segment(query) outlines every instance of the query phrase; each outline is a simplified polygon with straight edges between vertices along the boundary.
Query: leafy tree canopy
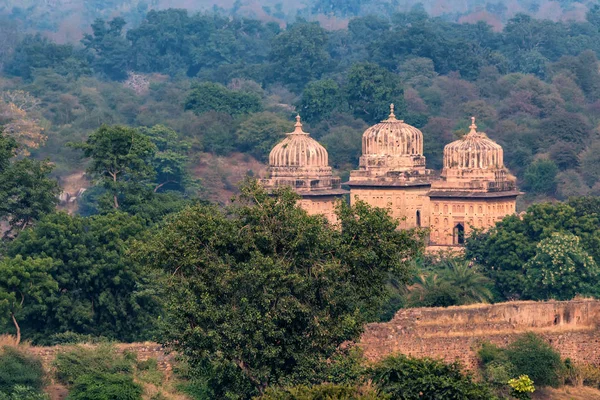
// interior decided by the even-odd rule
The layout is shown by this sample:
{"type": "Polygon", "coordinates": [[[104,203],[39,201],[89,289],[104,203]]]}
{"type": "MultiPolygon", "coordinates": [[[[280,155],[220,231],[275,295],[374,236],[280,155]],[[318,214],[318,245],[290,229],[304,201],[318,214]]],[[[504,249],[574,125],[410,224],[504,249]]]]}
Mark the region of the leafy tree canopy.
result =
{"type": "Polygon", "coordinates": [[[295,204],[299,198],[288,189],[270,196],[254,182],[248,182],[241,188],[242,192],[235,205],[224,212],[212,207],[198,206],[187,209],[175,216],[145,244],[141,244],[136,254],[143,263],[165,273],[163,284],[165,290],[166,316],[162,340],[189,358],[193,366],[211,369],[213,378],[210,382],[217,398],[231,392],[240,395],[258,394],[269,385],[308,382],[342,342],[357,338],[365,321],[373,316],[386,293],[385,284],[390,274],[402,282],[408,279],[408,260],[421,252],[423,244],[417,231],[396,231],[396,223],[382,209],[373,209],[362,203],[352,207],[341,203],[338,210],[339,230],[332,227],[320,216],[309,216],[295,204]]]}

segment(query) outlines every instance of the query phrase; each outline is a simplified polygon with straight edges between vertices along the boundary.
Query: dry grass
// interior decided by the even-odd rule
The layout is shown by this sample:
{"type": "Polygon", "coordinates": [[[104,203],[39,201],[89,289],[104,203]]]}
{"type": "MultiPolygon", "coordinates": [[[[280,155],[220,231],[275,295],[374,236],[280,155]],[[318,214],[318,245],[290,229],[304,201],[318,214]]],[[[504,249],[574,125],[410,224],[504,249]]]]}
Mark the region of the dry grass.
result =
{"type": "Polygon", "coordinates": [[[566,386],[558,389],[548,388],[540,389],[535,391],[532,399],[537,400],[600,400],[600,391],[596,389],[581,386],[581,387],[566,386]]]}
{"type": "Polygon", "coordinates": [[[423,334],[417,335],[421,338],[455,337],[491,336],[518,334],[531,332],[536,333],[551,333],[574,332],[592,331],[597,328],[594,326],[582,326],[562,325],[564,326],[556,325],[558,326],[538,327],[525,327],[521,329],[516,328],[492,330],[481,329],[469,330],[435,332],[427,334],[423,334]]]}

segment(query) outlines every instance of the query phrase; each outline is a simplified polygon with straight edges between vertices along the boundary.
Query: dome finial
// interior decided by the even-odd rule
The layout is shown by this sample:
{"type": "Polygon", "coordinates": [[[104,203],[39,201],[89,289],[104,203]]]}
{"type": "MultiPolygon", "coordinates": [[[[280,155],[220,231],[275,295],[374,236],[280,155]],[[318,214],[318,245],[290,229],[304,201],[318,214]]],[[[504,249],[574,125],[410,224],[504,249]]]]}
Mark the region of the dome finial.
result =
{"type": "Polygon", "coordinates": [[[288,135],[297,134],[308,135],[308,133],[304,132],[302,128],[303,124],[301,122],[301,118],[299,114],[296,114],[298,115],[294,118],[296,119],[295,128],[293,132],[289,133],[288,134],[288,135]]]}
{"type": "Polygon", "coordinates": [[[394,113],[394,109],[395,107],[393,103],[391,103],[390,106],[390,112],[389,119],[396,119],[396,117],[394,113]]]}
{"type": "Polygon", "coordinates": [[[471,119],[470,132],[468,133],[472,134],[476,133],[477,125],[475,123],[475,119],[477,119],[473,116],[472,115],[471,119]]]}

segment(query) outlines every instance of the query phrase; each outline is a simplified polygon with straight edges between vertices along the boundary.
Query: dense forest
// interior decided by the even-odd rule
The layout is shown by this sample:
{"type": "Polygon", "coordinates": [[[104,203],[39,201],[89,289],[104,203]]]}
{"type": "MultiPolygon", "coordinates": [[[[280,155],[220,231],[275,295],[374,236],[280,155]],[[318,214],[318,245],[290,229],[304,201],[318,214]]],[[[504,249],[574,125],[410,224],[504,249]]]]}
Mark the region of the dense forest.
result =
{"type": "MultiPolygon", "coordinates": [[[[365,0],[346,12],[347,28],[327,29],[314,19],[296,15],[285,24],[216,9],[197,13],[180,9],[153,10],[139,3],[134,16],[95,18],[80,41],[66,42],[38,32],[27,12],[13,7],[10,23],[0,24],[0,215],[3,231],[0,265],[0,328],[17,339],[43,345],[85,342],[157,340],[183,357],[177,373],[183,392],[196,399],[406,399],[451,397],[472,399],[527,398],[535,387],[559,385],[581,379],[598,388],[598,368],[570,364],[538,337],[526,335],[506,348],[482,345],[479,381],[456,365],[395,355],[376,364],[365,364],[359,349],[344,344],[358,340],[366,322],[389,320],[400,307],[465,305],[482,302],[600,297],[600,102],[600,6],[591,6],[579,21],[551,21],[516,13],[499,30],[483,22],[469,24],[427,14],[423,5],[406,11],[367,15],[365,0]],[[466,133],[469,116],[476,115],[481,129],[504,147],[505,162],[527,194],[521,198],[520,215],[508,216],[487,232],[476,231],[467,241],[465,254],[425,254],[425,230],[400,230],[385,209],[339,203],[337,227],[296,207],[298,197],[289,189],[269,195],[252,179],[263,170],[270,148],[292,129],[293,116],[302,114],[306,130],[327,147],[333,167],[344,177],[358,164],[363,130],[387,116],[390,102],[396,104],[397,115],[423,131],[428,168],[440,169],[444,145],[466,133]]],[[[153,367],[103,347],[96,352],[82,349],[56,357],[55,380],[69,388],[69,399],[141,399],[143,382],[153,367]]],[[[40,362],[8,347],[0,351],[0,399],[43,399],[40,362]]],[[[105,15],[92,6],[111,2],[89,2],[91,16],[105,15]]]]}

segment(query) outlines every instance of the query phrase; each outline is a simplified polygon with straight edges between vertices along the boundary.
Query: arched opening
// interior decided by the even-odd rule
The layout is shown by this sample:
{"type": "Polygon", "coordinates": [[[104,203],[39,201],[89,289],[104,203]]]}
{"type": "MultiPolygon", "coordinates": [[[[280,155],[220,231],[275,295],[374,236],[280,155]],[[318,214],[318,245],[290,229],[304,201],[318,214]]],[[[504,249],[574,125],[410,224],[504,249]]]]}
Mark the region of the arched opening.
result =
{"type": "Polygon", "coordinates": [[[461,222],[454,227],[453,238],[453,243],[456,245],[460,245],[464,244],[465,237],[464,226],[461,222]]]}
{"type": "Polygon", "coordinates": [[[417,227],[421,227],[421,215],[420,210],[417,210],[416,213],[416,223],[417,227]]]}

